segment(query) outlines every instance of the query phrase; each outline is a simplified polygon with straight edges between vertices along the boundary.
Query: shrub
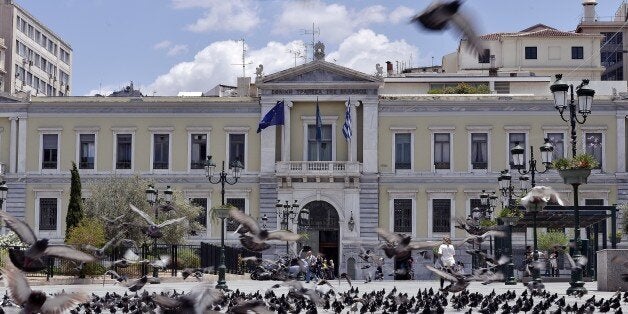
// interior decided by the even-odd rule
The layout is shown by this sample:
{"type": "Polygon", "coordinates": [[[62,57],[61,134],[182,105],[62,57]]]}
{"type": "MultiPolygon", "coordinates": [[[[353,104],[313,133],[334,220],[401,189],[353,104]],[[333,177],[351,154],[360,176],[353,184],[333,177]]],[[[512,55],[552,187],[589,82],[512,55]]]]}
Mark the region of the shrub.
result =
{"type": "Polygon", "coordinates": [[[593,155],[587,154],[580,154],[572,158],[558,158],[552,162],[552,166],[556,169],[560,170],[577,169],[591,169],[596,168],[599,164],[593,155]]]}
{"type": "Polygon", "coordinates": [[[545,251],[551,250],[557,246],[561,247],[569,245],[569,236],[562,232],[558,232],[552,231],[551,232],[541,233],[538,236],[538,246],[540,250],[545,251]]]}
{"type": "Polygon", "coordinates": [[[196,252],[179,252],[177,255],[177,269],[190,268],[196,268],[201,266],[201,262],[200,257],[196,252]]]}
{"type": "Polygon", "coordinates": [[[71,245],[80,246],[89,244],[96,247],[100,247],[106,243],[105,232],[105,228],[103,223],[101,220],[94,218],[85,218],[75,227],[70,229],[68,234],[67,243],[71,245]]]}

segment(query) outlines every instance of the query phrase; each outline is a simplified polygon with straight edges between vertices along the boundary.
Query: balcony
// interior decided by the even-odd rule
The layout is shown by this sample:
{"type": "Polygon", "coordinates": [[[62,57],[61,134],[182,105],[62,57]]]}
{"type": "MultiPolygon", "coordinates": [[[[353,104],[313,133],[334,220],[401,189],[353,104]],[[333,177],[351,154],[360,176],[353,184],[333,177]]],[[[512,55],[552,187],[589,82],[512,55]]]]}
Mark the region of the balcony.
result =
{"type": "Polygon", "coordinates": [[[283,177],[359,177],[361,172],[361,165],[359,162],[337,161],[291,161],[287,162],[277,162],[276,167],[276,175],[283,177]]]}

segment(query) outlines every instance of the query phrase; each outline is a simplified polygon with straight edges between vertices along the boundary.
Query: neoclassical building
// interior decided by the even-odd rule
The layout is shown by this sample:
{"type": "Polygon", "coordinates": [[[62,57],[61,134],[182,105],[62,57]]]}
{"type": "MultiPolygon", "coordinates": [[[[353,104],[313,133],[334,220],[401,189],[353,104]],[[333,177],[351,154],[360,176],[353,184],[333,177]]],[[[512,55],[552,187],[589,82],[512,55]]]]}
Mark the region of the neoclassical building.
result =
{"type": "MultiPolygon", "coordinates": [[[[257,219],[267,216],[267,228],[279,228],[281,222],[276,212],[277,200],[310,210],[309,227],[306,231],[290,221],[289,229],[309,234],[304,243],[334,259],[340,270],[359,275],[357,252],[362,248],[373,248],[379,244],[376,227],[411,235],[416,239],[438,239],[445,235],[461,238],[467,235],[454,227],[453,218],[466,216],[478,203],[481,190],[496,191],[499,171],[510,168],[510,150],[517,142],[526,148],[526,158],[530,158],[530,145],[537,151],[544,138],[550,138],[555,147],[555,157],[563,156],[570,151],[568,124],[562,121],[555,109],[549,88],[553,81],[551,77],[523,76],[518,77],[408,74],[387,76],[379,69],[376,75],[369,75],[325,61],[322,55],[317,60],[272,74],[259,73],[249,92],[238,92],[252,97],[34,97],[28,100],[4,95],[0,100],[0,162],[6,164],[4,178],[10,188],[4,210],[25,219],[39,235],[61,241],[69,197],[71,161],[77,162],[83,182],[114,175],[125,176],[137,174],[155,181],[158,190],[168,186],[181,191],[193,202],[207,208],[220,204],[220,186],[208,184],[203,167],[204,156],[211,155],[217,165],[239,159],[244,165],[240,182],[226,187],[226,200],[257,219]],[[508,85],[510,92],[478,95],[434,95],[427,92],[458,82],[472,82],[493,87],[508,85]],[[285,123],[256,132],[260,120],[279,100],[284,102],[285,123]],[[352,136],[347,140],[342,130],[349,111],[352,136]],[[321,116],[321,139],[316,141],[316,117],[317,105],[321,116]]],[[[619,186],[626,173],[626,119],[628,103],[617,94],[625,91],[626,82],[608,85],[592,83],[597,88],[592,113],[577,131],[579,150],[585,149],[600,159],[600,165],[580,192],[581,204],[611,204],[627,200],[619,186]]],[[[570,187],[563,185],[555,170],[537,177],[537,184],[551,185],[569,201],[573,198],[570,187]]],[[[207,233],[193,237],[189,241],[218,241],[221,229],[207,217],[207,233]]],[[[285,252],[285,244],[279,243],[265,253],[272,255],[285,252]]],[[[228,233],[227,242],[237,246],[237,240],[228,233]]],[[[523,245],[524,235],[515,240],[523,245]]]]}

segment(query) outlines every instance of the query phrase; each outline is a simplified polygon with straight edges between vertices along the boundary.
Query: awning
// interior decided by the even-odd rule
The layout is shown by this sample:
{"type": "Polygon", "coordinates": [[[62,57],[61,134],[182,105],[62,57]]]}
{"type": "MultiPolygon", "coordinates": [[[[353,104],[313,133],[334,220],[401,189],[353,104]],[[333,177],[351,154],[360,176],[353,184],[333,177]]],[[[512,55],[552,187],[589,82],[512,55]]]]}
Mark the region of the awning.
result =
{"type": "MultiPolygon", "coordinates": [[[[543,211],[537,212],[536,217],[536,224],[538,228],[573,228],[575,225],[575,215],[574,206],[546,206],[543,211]]],[[[585,228],[606,220],[611,217],[611,211],[615,206],[579,206],[580,228],[585,228]]],[[[533,213],[527,211],[522,207],[525,215],[512,226],[517,230],[533,227],[533,213]]]]}

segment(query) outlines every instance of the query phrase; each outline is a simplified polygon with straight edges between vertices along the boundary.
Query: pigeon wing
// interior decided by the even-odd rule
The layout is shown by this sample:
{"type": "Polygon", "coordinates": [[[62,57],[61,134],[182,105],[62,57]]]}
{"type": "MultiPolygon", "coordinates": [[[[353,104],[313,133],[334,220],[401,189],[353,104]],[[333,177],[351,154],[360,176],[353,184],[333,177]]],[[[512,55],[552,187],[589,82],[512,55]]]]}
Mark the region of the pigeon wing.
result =
{"type": "Polygon", "coordinates": [[[485,239],[486,238],[490,236],[497,237],[504,237],[507,235],[506,232],[494,230],[490,230],[492,231],[488,231],[481,235],[481,237],[485,239]]]}
{"type": "Polygon", "coordinates": [[[292,242],[297,241],[302,237],[298,234],[296,234],[290,231],[284,230],[278,230],[276,231],[269,232],[267,239],[268,240],[276,240],[287,241],[292,242]]]}
{"type": "Polygon", "coordinates": [[[128,250],[124,253],[123,258],[129,261],[138,261],[140,258],[140,256],[135,253],[130,249],[126,249],[128,250]]]}
{"type": "Polygon", "coordinates": [[[5,266],[1,271],[4,277],[5,286],[8,287],[9,292],[15,303],[21,305],[27,302],[30,295],[32,291],[30,287],[26,278],[21,271],[16,268],[11,262],[7,262],[5,266]]]}
{"type": "Polygon", "coordinates": [[[117,234],[109,241],[99,250],[102,250],[104,252],[107,248],[114,244],[122,234],[121,232],[117,234]]]}
{"type": "Polygon", "coordinates": [[[259,225],[255,219],[236,208],[232,208],[229,212],[231,218],[243,225],[250,230],[250,232],[256,235],[260,233],[260,229],[259,225]]]}
{"type": "Polygon", "coordinates": [[[90,296],[84,293],[61,293],[56,295],[53,297],[48,297],[44,303],[41,308],[42,313],[49,313],[60,314],[73,307],[78,304],[85,303],[90,300],[90,296]]]}
{"type": "Polygon", "coordinates": [[[575,268],[576,267],[576,263],[575,262],[571,256],[568,252],[566,252],[564,253],[568,260],[571,268],[575,268]]]}
{"type": "Polygon", "coordinates": [[[179,300],[162,295],[156,295],[154,298],[155,303],[164,309],[172,309],[180,306],[182,304],[179,300]]]}
{"type": "Polygon", "coordinates": [[[37,237],[29,226],[24,222],[18,219],[12,215],[4,211],[0,211],[0,216],[5,222],[7,226],[15,232],[22,241],[28,244],[33,244],[37,241],[37,237]]]}
{"type": "Polygon", "coordinates": [[[439,276],[451,282],[457,282],[458,280],[457,278],[452,275],[448,273],[438,269],[430,265],[425,265],[425,267],[439,276]]]}
{"type": "Polygon", "coordinates": [[[149,225],[155,225],[155,224],[148,214],[131,204],[129,204],[131,209],[132,210],[142,217],[143,219],[147,221],[149,225]]]}
{"type": "Polygon", "coordinates": [[[240,242],[244,248],[248,249],[248,250],[256,252],[260,252],[270,248],[271,247],[269,244],[265,243],[259,243],[255,242],[251,236],[241,236],[240,238],[240,242]]]}
{"type": "Polygon", "coordinates": [[[431,248],[436,246],[440,244],[439,242],[433,241],[412,241],[414,242],[410,242],[407,246],[408,249],[414,250],[418,250],[427,248],[431,248]]]}
{"type": "Polygon", "coordinates": [[[476,33],[474,25],[471,22],[461,11],[457,13],[452,15],[450,20],[457,30],[466,38],[468,43],[469,49],[479,54],[483,53],[483,46],[476,33]]]}
{"type": "Polygon", "coordinates": [[[156,226],[159,228],[167,226],[173,224],[178,223],[182,221],[188,219],[185,217],[181,217],[179,218],[167,220],[156,226]]]}
{"type": "Polygon", "coordinates": [[[49,245],[44,252],[45,255],[49,255],[61,258],[79,261],[86,262],[91,262],[96,259],[91,255],[77,250],[69,246],[63,245],[49,245]]]}
{"type": "Polygon", "coordinates": [[[390,243],[398,243],[401,241],[401,237],[398,235],[390,232],[382,228],[377,228],[377,231],[378,235],[382,237],[386,241],[390,243]]]}

